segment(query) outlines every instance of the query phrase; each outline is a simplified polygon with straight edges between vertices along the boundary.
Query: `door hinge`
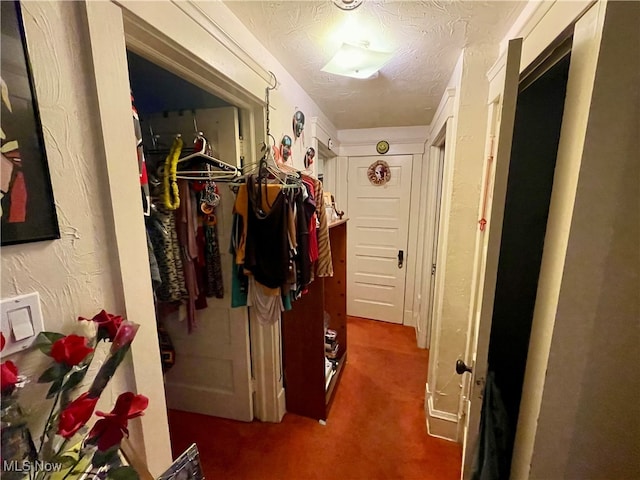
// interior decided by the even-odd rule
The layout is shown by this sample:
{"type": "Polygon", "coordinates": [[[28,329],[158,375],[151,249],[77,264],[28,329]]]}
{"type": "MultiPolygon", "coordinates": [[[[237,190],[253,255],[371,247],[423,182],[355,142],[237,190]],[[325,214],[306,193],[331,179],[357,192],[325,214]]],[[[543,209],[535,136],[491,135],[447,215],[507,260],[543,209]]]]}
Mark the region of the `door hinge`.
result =
{"type": "Polygon", "coordinates": [[[238,138],[239,143],[239,147],[240,155],[244,155],[244,140],[242,136],[239,136],[239,140],[238,138]]]}
{"type": "Polygon", "coordinates": [[[435,275],[436,271],[436,264],[434,264],[436,263],[432,264],[431,273],[432,276],[435,275]]]}
{"type": "Polygon", "coordinates": [[[251,378],[251,392],[256,394],[257,388],[256,382],[257,383],[255,378],[251,378]]]}

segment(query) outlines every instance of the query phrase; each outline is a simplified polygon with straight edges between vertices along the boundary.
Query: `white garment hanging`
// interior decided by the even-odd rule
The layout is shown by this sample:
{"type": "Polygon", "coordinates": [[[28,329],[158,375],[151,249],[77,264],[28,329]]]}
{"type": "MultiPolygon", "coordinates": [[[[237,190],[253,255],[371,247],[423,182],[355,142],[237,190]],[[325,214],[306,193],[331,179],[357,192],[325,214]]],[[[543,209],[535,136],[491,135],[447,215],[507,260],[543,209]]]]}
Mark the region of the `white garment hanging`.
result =
{"type": "Polygon", "coordinates": [[[265,287],[258,283],[252,275],[248,275],[248,283],[247,306],[254,307],[258,321],[264,324],[272,324],[278,322],[280,315],[284,308],[281,295],[270,295],[265,292],[265,287]]]}

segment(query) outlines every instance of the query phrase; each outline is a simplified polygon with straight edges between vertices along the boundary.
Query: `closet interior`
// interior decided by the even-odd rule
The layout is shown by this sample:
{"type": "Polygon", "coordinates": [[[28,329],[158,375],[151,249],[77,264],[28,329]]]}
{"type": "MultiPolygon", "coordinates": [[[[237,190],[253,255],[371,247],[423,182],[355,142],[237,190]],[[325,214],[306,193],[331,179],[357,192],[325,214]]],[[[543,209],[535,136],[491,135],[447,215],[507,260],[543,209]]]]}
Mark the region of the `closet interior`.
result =
{"type": "MultiPolygon", "coordinates": [[[[251,322],[282,325],[282,371],[288,411],[322,420],[326,419],[329,406],[346,360],[346,219],[331,223],[332,216],[327,214],[322,183],[311,171],[301,171],[279,162],[275,141],[269,133],[269,107],[266,111],[267,137],[253,140],[265,143],[259,159],[243,158],[242,110],[165,70],[134,53],[128,52],[133,113],[138,141],[138,156],[157,320],[168,408],[245,421],[254,420],[251,344],[251,322]]],[[[268,107],[270,87],[265,92],[268,107]]]]}

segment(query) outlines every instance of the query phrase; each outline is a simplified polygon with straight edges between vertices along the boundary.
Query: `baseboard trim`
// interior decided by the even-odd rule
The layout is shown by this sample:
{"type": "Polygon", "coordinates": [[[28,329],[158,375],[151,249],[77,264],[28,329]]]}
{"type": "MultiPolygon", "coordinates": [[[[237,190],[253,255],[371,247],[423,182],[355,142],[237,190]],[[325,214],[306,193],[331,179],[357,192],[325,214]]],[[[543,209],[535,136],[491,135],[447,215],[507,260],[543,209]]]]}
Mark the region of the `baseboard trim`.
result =
{"type": "Polygon", "coordinates": [[[433,406],[433,397],[430,391],[428,383],[426,384],[425,399],[426,423],[428,434],[434,437],[456,442],[458,441],[458,416],[452,413],[438,410],[433,406]]]}
{"type": "Polygon", "coordinates": [[[406,326],[412,327],[416,328],[416,324],[415,317],[412,310],[406,309],[408,310],[404,310],[403,323],[406,326]]]}
{"type": "Polygon", "coordinates": [[[281,422],[286,412],[286,402],[285,389],[281,388],[277,396],[277,405],[278,419],[276,423],[277,423],[281,422]]]}

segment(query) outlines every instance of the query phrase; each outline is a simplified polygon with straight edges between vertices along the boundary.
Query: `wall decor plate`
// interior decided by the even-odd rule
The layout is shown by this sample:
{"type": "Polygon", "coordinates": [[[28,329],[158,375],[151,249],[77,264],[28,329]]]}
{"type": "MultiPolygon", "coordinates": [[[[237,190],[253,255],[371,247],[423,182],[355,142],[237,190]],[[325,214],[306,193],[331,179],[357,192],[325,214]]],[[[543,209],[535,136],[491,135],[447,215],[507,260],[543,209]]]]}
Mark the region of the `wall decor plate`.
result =
{"type": "Polygon", "coordinates": [[[389,150],[390,147],[388,142],[384,140],[377,142],[376,149],[376,151],[380,154],[386,154],[389,150]]]}
{"type": "Polygon", "coordinates": [[[302,134],[304,129],[305,123],[305,116],[303,112],[298,110],[295,113],[292,120],[292,128],[294,136],[297,140],[302,134]]]}

